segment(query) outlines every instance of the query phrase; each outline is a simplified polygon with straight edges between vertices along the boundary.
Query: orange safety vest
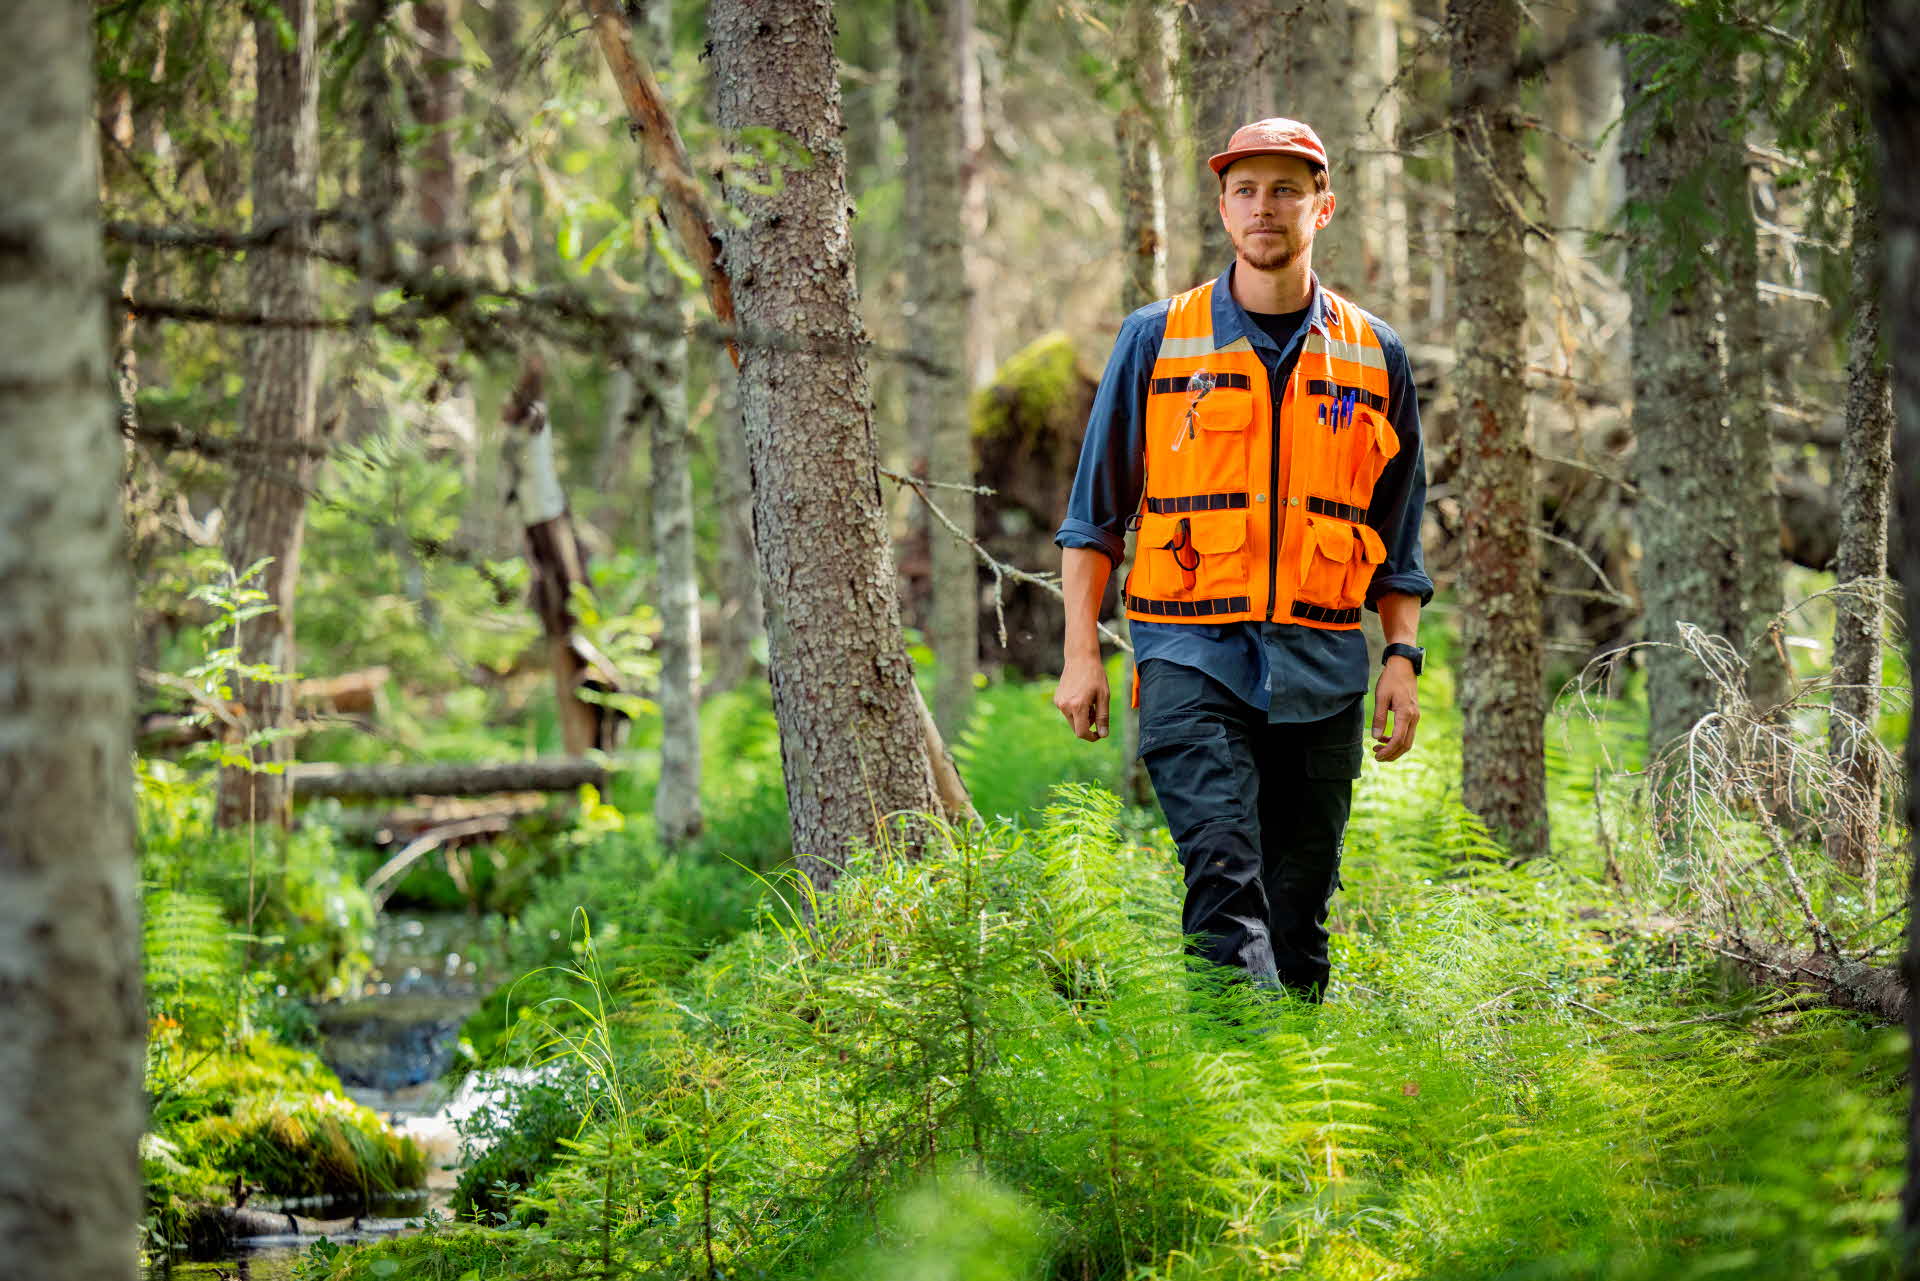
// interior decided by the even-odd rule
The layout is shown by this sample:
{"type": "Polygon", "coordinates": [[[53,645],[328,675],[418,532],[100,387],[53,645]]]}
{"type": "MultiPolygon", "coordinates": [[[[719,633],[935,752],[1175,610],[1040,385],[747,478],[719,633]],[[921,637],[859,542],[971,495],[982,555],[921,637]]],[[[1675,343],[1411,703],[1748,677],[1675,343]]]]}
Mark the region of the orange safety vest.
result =
{"type": "Polygon", "coordinates": [[[1311,330],[1278,404],[1277,424],[1266,366],[1245,336],[1217,348],[1212,327],[1214,281],[1172,299],[1150,385],[1145,420],[1145,482],[1133,565],[1125,587],[1128,617],[1153,622],[1226,622],[1262,620],[1326,629],[1358,628],[1368,583],[1385,556],[1383,541],[1364,520],[1375,482],[1401,445],[1387,418],[1388,382],[1382,347],[1361,310],[1322,288],[1324,323],[1311,330]]]}

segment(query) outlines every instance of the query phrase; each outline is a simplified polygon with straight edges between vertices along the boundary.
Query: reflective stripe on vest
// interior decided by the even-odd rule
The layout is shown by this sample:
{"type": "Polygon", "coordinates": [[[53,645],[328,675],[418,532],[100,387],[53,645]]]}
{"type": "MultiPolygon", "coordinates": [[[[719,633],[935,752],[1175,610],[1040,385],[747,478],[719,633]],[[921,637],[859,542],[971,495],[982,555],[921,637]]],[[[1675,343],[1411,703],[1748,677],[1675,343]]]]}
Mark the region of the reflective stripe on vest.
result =
{"type": "Polygon", "coordinates": [[[1171,300],[1145,403],[1146,480],[1125,600],[1129,617],[1157,622],[1262,620],[1328,629],[1357,627],[1368,584],[1385,555],[1384,543],[1364,519],[1378,476],[1400,447],[1386,416],[1388,385],[1380,341],[1358,308],[1322,288],[1322,323],[1309,333],[1288,383],[1275,397],[1266,367],[1246,337],[1215,347],[1212,326],[1213,281],[1171,300]]]}

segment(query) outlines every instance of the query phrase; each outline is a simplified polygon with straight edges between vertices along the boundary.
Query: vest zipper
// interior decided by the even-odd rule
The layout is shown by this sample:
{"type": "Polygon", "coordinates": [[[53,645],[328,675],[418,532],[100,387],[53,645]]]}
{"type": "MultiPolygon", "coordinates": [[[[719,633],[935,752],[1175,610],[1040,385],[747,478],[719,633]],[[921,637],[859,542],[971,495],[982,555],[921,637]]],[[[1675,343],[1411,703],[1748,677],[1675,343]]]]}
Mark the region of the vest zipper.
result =
{"type": "Polygon", "coordinates": [[[1273,622],[1277,588],[1277,571],[1282,514],[1286,509],[1285,496],[1279,492],[1280,467],[1279,456],[1282,445],[1282,433],[1281,428],[1285,397],[1292,386],[1298,367],[1298,360],[1283,387],[1280,402],[1272,405],[1270,411],[1270,482],[1268,492],[1271,498],[1269,505],[1269,565],[1268,604],[1264,621],[1273,622]]]}

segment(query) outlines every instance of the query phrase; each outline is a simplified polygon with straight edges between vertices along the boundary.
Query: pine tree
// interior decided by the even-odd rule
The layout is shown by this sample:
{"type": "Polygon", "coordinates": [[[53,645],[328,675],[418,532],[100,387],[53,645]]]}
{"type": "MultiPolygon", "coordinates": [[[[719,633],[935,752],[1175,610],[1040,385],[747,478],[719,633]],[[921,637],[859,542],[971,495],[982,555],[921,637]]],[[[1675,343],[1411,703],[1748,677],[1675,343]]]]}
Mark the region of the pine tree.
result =
{"type": "Polygon", "coordinates": [[[810,0],[771,10],[744,0],[718,0],[708,12],[717,120],[729,132],[767,131],[792,143],[779,183],[766,173],[741,173],[728,195],[747,221],[726,236],[724,260],[741,323],[791,336],[811,350],[761,345],[742,348],[740,391],[753,482],[756,548],[768,592],[767,615],[775,716],[779,723],[796,857],[818,887],[835,880],[849,839],[872,834],[881,816],[934,809],[933,781],[903,637],[879,480],[851,247],[831,4],[810,0]]]}
{"type": "MultiPolygon", "coordinates": [[[[1532,457],[1527,438],[1525,257],[1521,212],[1513,203],[1527,186],[1514,87],[1465,112],[1454,138],[1455,201],[1453,275],[1459,302],[1457,383],[1462,401],[1457,449],[1464,531],[1460,584],[1463,651],[1473,657],[1459,669],[1458,696],[1464,719],[1463,799],[1520,860],[1545,854],[1548,843],[1544,763],[1543,646],[1539,564],[1533,533],[1536,508],[1532,457]]],[[[1451,0],[1453,80],[1459,85],[1497,76],[1517,56],[1520,15],[1518,0],[1451,0]]]]}

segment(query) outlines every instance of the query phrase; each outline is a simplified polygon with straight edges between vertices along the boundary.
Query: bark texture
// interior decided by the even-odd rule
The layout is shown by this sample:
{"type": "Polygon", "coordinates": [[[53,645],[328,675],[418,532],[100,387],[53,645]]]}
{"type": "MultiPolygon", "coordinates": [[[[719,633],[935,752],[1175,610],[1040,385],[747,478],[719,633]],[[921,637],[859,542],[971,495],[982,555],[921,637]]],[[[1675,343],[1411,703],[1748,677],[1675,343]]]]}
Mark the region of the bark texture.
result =
{"type": "Polygon", "coordinates": [[[122,460],[111,401],[91,84],[93,45],[90,7],[76,0],[0,5],[0,100],[14,126],[0,133],[0,169],[8,184],[0,210],[0,535],[0,1277],[129,1281],[137,1275],[135,1227],[143,1210],[137,1141],[144,1123],[141,1064],[144,1021],[130,767],[133,700],[131,604],[117,486],[122,460]]]}
{"type": "MultiPolygon", "coordinates": [[[[1325,285],[1350,298],[1367,293],[1360,203],[1349,204],[1365,113],[1372,100],[1361,101],[1356,78],[1366,53],[1352,37],[1357,8],[1346,0],[1321,0],[1310,6],[1286,6],[1282,11],[1270,58],[1268,106],[1252,104],[1260,116],[1280,115],[1302,120],[1314,127],[1329,152],[1329,183],[1341,202],[1331,222],[1316,234],[1313,245],[1313,270],[1325,285]],[[1349,87],[1339,91],[1325,91],[1330,86],[1349,87]]],[[[1207,152],[1221,150],[1225,136],[1207,152]]]]}
{"type": "MultiPolygon", "coordinates": [[[[1901,542],[1894,556],[1904,595],[1910,670],[1920,671],[1920,293],[1912,286],[1920,271],[1920,0],[1890,0],[1870,17],[1869,37],[1875,80],[1873,112],[1880,141],[1882,188],[1883,316],[1890,330],[1888,348],[1894,354],[1891,377],[1897,422],[1896,455],[1905,461],[1897,473],[1901,542]]],[[[1920,861],[1920,719],[1909,724],[1906,752],[1907,783],[1906,818],[1910,844],[1909,943],[1903,966],[1909,989],[1920,982],[1920,861]]],[[[1920,1090],[1911,1090],[1909,1106],[1909,1152],[1902,1220],[1910,1241],[1920,1240],[1920,1090]]],[[[1907,1022],[1912,1055],[1909,1080],[1920,1080],[1920,1013],[1910,1001],[1907,1022]]],[[[1910,1254],[1906,1275],[1920,1274],[1910,1254]]]]}
{"type": "MultiPolygon", "coordinates": [[[[246,341],[242,427],[271,465],[239,469],[228,502],[226,556],[236,571],[271,557],[256,583],[274,609],[240,625],[241,661],[269,665],[290,677],[295,671],[294,613],[306,504],[314,463],[304,448],[316,434],[316,337],[310,329],[251,330],[246,341]]],[[[256,224],[315,206],[318,63],[316,55],[314,0],[279,0],[280,13],[294,36],[290,47],[282,44],[281,26],[267,13],[255,15],[256,96],[252,148],[252,193],[256,224]]],[[[306,316],[314,313],[313,267],[304,251],[307,234],[293,229],[276,245],[248,255],[248,288],[251,309],[266,316],[306,316]]],[[[230,768],[221,774],[217,813],[221,826],[261,823],[291,825],[291,798],[283,774],[230,768]]],[[[292,723],[292,683],[263,683],[242,679],[236,685],[247,723],[255,730],[284,729],[292,723]]],[[[291,743],[283,738],[258,745],[248,752],[257,762],[283,765],[292,758],[291,743]]]]}
{"type": "MultiPolygon", "coordinates": [[[[1517,860],[1538,857],[1549,850],[1544,769],[1543,648],[1539,561],[1532,532],[1536,510],[1532,459],[1527,436],[1525,255],[1520,214],[1501,193],[1519,193],[1526,185],[1515,89],[1508,89],[1465,111],[1455,134],[1454,269],[1459,311],[1456,382],[1461,400],[1457,467],[1464,542],[1460,573],[1462,650],[1472,658],[1459,669],[1458,698],[1463,715],[1462,797],[1517,860]]],[[[1451,0],[1451,71],[1455,85],[1497,75],[1518,55],[1519,0],[1451,0]]]]}
{"type": "MultiPolygon", "coordinates": [[[[656,607],[661,625],[656,647],[661,662],[656,700],[662,716],[661,763],[654,810],[656,831],[664,848],[673,848],[692,839],[702,831],[700,727],[701,651],[700,591],[695,559],[695,533],[687,391],[688,345],[684,336],[647,341],[636,336],[633,346],[638,365],[633,381],[631,414],[647,427],[651,468],[651,533],[657,573],[656,607]]],[[[658,253],[648,260],[645,279],[648,309],[678,317],[685,316],[684,287],[658,253]]],[[[653,0],[644,7],[646,38],[652,48],[671,50],[671,6],[664,0],[653,0]]]]}
{"type": "Polygon", "coordinates": [[[1191,116],[1191,134],[1196,160],[1196,202],[1191,212],[1194,259],[1181,266],[1183,280],[1199,281],[1219,274],[1234,257],[1218,211],[1219,183],[1205,166],[1206,157],[1223,150],[1232,133],[1243,124],[1283,113],[1273,105],[1274,47],[1279,29],[1277,0],[1191,0],[1182,16],[1184,86],[1191,116]]]}
{"type": "MultiPolygon", "coordinates": [[[[906,273],[907,332],[910,348],[943,364],[940,373],[917,365],[908,370],[908,414],[929,478],[942,483],[971,484],[975,470],[968,408],[969,330],[972,290],[968,282],[963,221],[970,183],[961,107],[965,65],[972,56],[972,0],[904,0],[895,11],[902,72],[898,110],[906,140],[905,207],[909,267],[906,273]]],[[[941,732],[950,739],[964,730],[973,700],[974,675],[978,664],[979,566],[971,547],[953,532],[928,522],[931,586],[928,638],[938,663],[933,711],[941,732]]],[[[973,504],[966,496],[935,490],[935,500],[969,540],[973,535],[973,504]]]]}
{"type": "Polygon", "coordinates": [[[775,129],[805,148],[809,163],[787,169],[778,189],[764,194],[737,187],[728,194],[748,221],[727,235],[724,259],[741,321],[818,341],[815,352],[752,349],[742,353],[740,387],[752,476],[757,550],[766,585],[774,710],[779,725],[796,859],[815,885],[825,888],[837,877],[848,841],[873,835],[880,818],[898,811],[929,812],[936,802],[908,659],[902,641],[894,571],[886,538],[865,361],[847,342],[862,337],[853,271],[831,7],[826,0],[806,0],[772,9],[744,0],[717,0],[708,11],[718,123],[724,130],[775,129]]]}
{"type": "Polygon", "coordinates": [[[415,0],[412,11],[420,32],[425,66],[414,101],[415,115],[427,135],[415,172],[416,192],[421,218],[432,237],[423,254],[425,265],[456,269],[457,265],[456,221],[464,217],[454,126],[461,113],[460,71],[462,55],[455,27],[460,20],[461,0],[415,0]]]}
{"type": "MultiPolygon", "coordinates": [[[[657,646],[661,661],[657,699],[662,718],[661,767],[655,802],[655,826],[663,846],[671,848],[696,837],[703,828],[699,715],[701,674],[700,592],[695,560],[695,532],[687,394],[687,342],[683,336],[643,344],[634,407],[648,427],[652,482],[652,540],[657,568],[656,606],[661,626],[657,646]]],[[[683,315],[685,305],[679,280],[655,254],[646,271],[649,308],[683,315]]],[[[649,30],[657,46],[670,43],[668,6],[662,1],[650,5],[649,30]]]]}
{"type": "Polygon", "coordinates": [[[722,527],[723,560],[718,574],[721,599],[715,675],[710,690],[732,689],[757,672],[756,648],[763,642],[765,631],[762,584],[760,580],[753,528],[753,501],[745,437],[739,407],[737,376],[730,361],[716,358],[712,374],[716,391],[712,426],[716,464],[715,498],[722,527]]]}
{"type": "Polygon", "coordinates": [[[580,755],[594,749],[613,750],[618,744],[621,718],[610,707],[580,698],[582,689],[620,690],[620,674],[577,634],[573,602],[575,590],[589,586],[585,554],[579,543],[558,473],[553,434],[542,392],[545,371],[539,359],[529,357],[519,381],[502,412],[506,453],[511,481],[508,501],[518,512],[524,530],[530,600],[546,638],[563,741],[568,754],[580,755]]]}
{"type": "Polygon", "coordinates": [[[1846,867],[1863,870],[1877,848],[1883,779],[1872,732],[1880,707],[1879,689],[1884,612],[1881,590],[1887,571],[1890,482],[1892,478],[1893,409],[1887,367],[1881,348],[1879,283],[1880,245],[1877,191],[1860,192],[1852,220],[1853,294],[1845,436],[1840,447],[1839,510],[1840,538],[1834,565],[1836,583],[1844,588],[1835,601],[1829,752],[1842,787],[1826,823],[1827,852],[1846,867]]]}
{"type": "Polygon", "coordinates": [[[1740,528],[1740,607],[1738,631],[1729,633],[1748,665],[1747,696],[1761,715],[1783,703],[1789,690],[1784,648],[1776,634],[1784,603],[1781,570],[1781,506],[1774,478],[1772,417],[1767,410],[1765,355],[1767,344],[1760,306],[1758,247],[1745,140],[1737,132],[1718,140],[1719,212],[1724,222],[1727,268],[1722,307],[1726,325],[1729,440],[1733,447],[1740,528]]]}
{"type": "MultiPolygon", "coordinates": [[[[1116,119],[1116,140],[1120,161],[1121,254],[1124,265],[1119,310],[1124,316],[1169,294],[1165,156],[1168,149],[1169,68],[1172,40],[1171,11],[1155,0],[1128,0],[1121,33],[1121,55],[1128,78],[1127,98],[1116,119]]],[[[1139,805],[1153,803],[1145,765],[1138,759],[1139,715],[1126,698],[1113,700],[1112,717],[1120,721],[1124,738],[1123,757],[1128,763],[1123,785],[1128,798],[1139,805]]],[[[1123,635],[1128,635],[1124,616],[1117,623],[1123,635]]]]}
{"type": "MultiPolygon", "coordinates": [[[[1727,399],[1723,342],[1706,263],[1680,251],[1657,219],[1642,223],[1628,250],[1628,282],[1631,304],[1634,452],[1633,479],[1640,492],[1635,514],[1645,615],[1651,751],[1659,752],[1718,704],[1716,687],[1699,659],[1677,648],[1680,623],[1692,624],[1707,634],[1738,638],[1743,614],[1738,473],[1726,435],[1727,399]]],[[[1671,113],[1654,96],[1660,55],[1637,43],[1624,49],[1625,103],[1622,148],[1629,201],[1653,211],[1688,184],[1700,199],[1699,183],[1709,182],[1717,123],[1702,112],[1671,113]]],[[[1678,11],[1658,0],[1630,0],[1622,9],[1630,32],[1672,39],[1679,31],[1678,11]]]]}
{"type": "Polygon", "coordinates": [[[1120,164],[1121,255],[1124,266],[1119,306],[1124,315],[1168,295],[1166,203],[1164,160],[1167,139],[1169,12],[1154,0],[1128,0],[1121,35],[1121,56],[1127,77],[1125,102],[1116,118],[1116,140],[1120,164]]]}

